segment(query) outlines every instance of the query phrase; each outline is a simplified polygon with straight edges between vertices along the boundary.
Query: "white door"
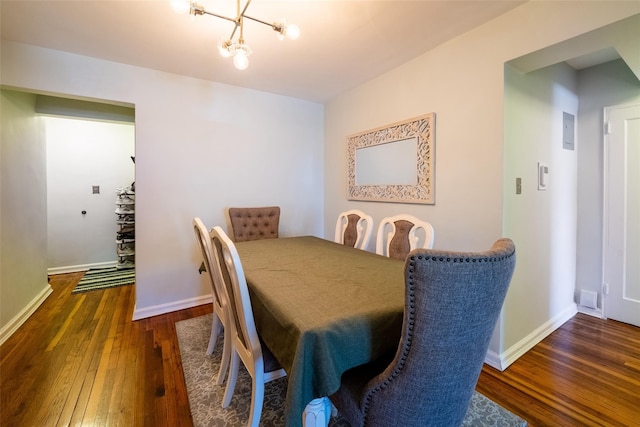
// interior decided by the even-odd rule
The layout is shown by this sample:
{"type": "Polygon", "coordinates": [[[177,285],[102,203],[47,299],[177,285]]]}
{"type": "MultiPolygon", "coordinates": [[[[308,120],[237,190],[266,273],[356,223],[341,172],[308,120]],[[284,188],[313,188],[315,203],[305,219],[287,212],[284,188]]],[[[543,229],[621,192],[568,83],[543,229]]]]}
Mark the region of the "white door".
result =
{"type": "Polygon", "coordinates": [[[605,107],[604,168],[604,233],[603,254],[604,258],[603,273],[605,298],[603,306],[604,317],[640,326],[640,105],[605,107]]]}

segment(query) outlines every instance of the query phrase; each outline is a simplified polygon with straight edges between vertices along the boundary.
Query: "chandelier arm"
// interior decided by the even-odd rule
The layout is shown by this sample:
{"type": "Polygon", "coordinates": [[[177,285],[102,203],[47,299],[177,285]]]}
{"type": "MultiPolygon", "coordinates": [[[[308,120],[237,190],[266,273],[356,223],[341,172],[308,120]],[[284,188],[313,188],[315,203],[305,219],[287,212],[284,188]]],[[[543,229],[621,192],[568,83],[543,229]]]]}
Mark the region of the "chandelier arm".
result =
{"type": "Polygon", "coordinates": [[[259,23],[266,25],[270,27],[276,31],[281,31],[281,27],[271,23],[249,16],[245,14],[244,17],[259,23]]]}
{"type": "MultiPolygon", "coordinates": [[[[237,19],[238,19],[239,21],[240,17],[245,16],[246,11],[249,6],[250,5],[252,0],[247,0],[247,1],[243,9],[242,8],[242,12],[239,12],[239,15],[237,19]]],[[[239,0],[238,1],[238,6],[239,6],[239,0]]],[[[239,7],[238,7],[238,11],[239,11],[239,7]]]]}
{"type": "Polygon", "coordinates": [[[200,14],[205,14],[209,15],[226,20],[235,23],[237,26],[238,24],[238,23],[237,19],[232,18],[214,13],[210,12],[206,10],[202,9],[200,14]]]}
{"type": "Polygon", "coordinates": [[[229,40],[233,40],[234,37],[237,30],[239,26],[239,25],[237,22],[229,37],[229,40]]]}
{"type": "Polygon", "coordinates": [[[237,0],[237,9],[236,26],[232,33],[231,39],[233,39],[233,36],[238,28],[239,27],[240,32],[238,42],[241,45],[245,44],[244,43],[243,28],[244,24],[243,19],[244,14],[249,5],[251,0],[247,0],[244,8],[240,11],[241,0],[237,0]]]}

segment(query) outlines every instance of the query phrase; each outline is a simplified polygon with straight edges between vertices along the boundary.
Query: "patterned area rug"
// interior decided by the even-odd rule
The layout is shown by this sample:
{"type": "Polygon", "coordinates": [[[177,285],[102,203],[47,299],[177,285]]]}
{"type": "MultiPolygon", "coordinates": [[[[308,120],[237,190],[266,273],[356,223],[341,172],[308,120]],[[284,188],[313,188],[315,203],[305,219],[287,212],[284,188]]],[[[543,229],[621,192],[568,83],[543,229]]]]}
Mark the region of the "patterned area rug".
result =
{"type": "MultiPolygon", "coordinates": [[[[250,408],[251,390],[251,378],[243,366],[239,373],[234,395],[228,408],[223,409],[221,404],[225,386],[217,386],[216,381],[222,350],[222,335],[220,335],[214,352],[211,356],[205,355],[212,324],[212,314],[178,322],[175,324],[192,417],[195,427],[238,427],[246,425],[250,408]]],[[[505,427],[526,426],[527,422],[482,395],[475,392],[463,426],[498,426],[505,427]]],[[[269,427],[284,426],[284,403],[286,391],[287,378],[285,377],[265,384],[265,393],[260,425],[269,427]]],[[[349,423],[338,415],[330,420],[329,427],[350,427],[349,423]]]]}
{"type": "Polygon", "coordinates": [[[89,291],[114,287],[134,284],[135,280],[135,269],[118,269],[115,267],[111,268],[93,269],[88,270],[71,293],[85,292],[89,291]]]}

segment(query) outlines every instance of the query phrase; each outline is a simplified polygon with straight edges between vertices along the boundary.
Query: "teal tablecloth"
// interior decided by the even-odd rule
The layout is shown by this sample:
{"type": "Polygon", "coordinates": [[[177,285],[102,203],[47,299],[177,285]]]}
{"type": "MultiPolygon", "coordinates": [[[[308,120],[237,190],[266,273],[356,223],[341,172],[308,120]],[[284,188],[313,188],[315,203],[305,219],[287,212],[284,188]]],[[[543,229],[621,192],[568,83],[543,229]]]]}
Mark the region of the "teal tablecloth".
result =
{"type": "Polygon", "coordinates": [[[342,373],[351,368],[371,361],[397,348],[400,336],[404,303],[404,262],[395,260],[314,237],[301,237],[269,239],[236,243],[250,291],[256,326],[261,337],[288,373],[288,386],[285,406],[287,426],[302,426],[302,411],[312,399],[333,394],[339,387],[342,373]]]}

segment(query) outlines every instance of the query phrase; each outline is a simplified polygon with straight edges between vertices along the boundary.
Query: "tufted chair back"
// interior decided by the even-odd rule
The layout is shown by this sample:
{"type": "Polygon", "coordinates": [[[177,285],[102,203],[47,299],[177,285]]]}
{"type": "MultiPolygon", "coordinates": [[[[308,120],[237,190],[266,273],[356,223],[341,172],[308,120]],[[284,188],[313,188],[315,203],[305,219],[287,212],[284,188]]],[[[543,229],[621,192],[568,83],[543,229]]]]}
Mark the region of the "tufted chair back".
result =
{"type": "Polygon", "coordinates": [[[279,230],[280,207],[275,206],[269,207],[228,208],[228,211],[234,242],[238,242],[274,238],[278,238],[279,230]]]}
{"type": "Polygon", "coordinates": [[[393,360],[389,364],[367,365],[344,372],[339,391],[330,397],[339,411],[353,427],[366,426],[460,426],[465,418],[487,351],[515,266],[515,247],[511,239],[498,239],[488,251],[474,253],[421,249],[412,250],[405,262],[405,305],[401,338],[393,360]]]}

